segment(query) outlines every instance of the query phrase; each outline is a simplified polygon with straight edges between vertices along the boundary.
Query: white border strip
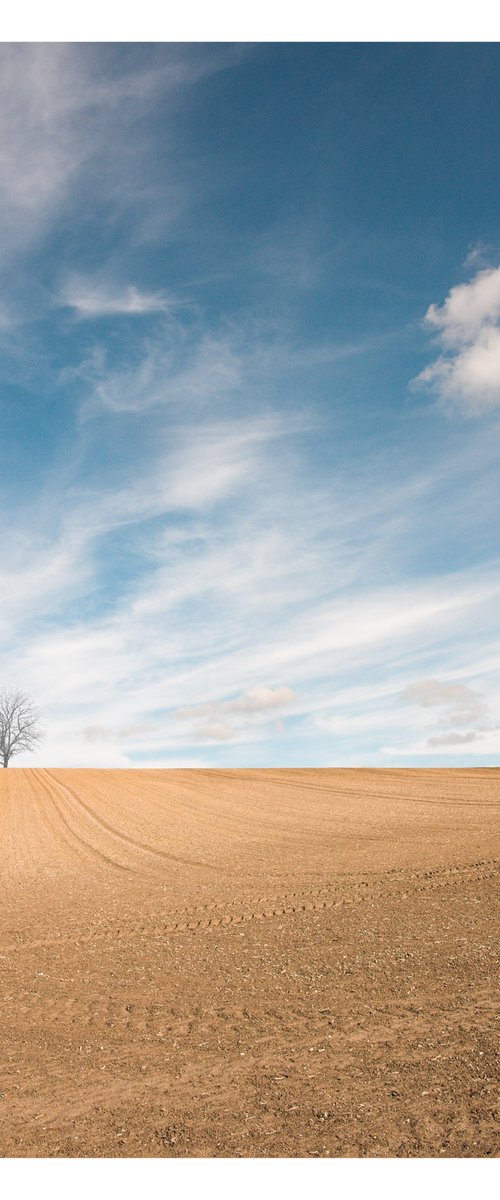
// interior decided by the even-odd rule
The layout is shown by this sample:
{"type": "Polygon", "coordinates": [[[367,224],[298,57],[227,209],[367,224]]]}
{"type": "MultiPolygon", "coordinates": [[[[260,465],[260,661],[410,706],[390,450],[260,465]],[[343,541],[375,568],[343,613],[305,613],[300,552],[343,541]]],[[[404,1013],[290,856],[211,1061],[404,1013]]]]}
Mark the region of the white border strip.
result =
{"type": "Polygon", "coordinates": [[[0,19],[0,40],[41,42],[60,41],[155,42],[290,42],[332,41],[379,42],[390,41],[491,42],[500,39],[500,7],[489,0],[475,0],[474,4],[462,5],[453,0],[422,0],[411,5],[389,0],[355,0],[349,4],[335,4],[328,0],[309,0],[305,3],[281,0],[253,0],[252,4],[238,5],[231,0],[187,0],[181,4],[150,0],[88,0],[85,4],[71,5],[61,0],[23,0],[15,5],[3,4],[0,19]]]}

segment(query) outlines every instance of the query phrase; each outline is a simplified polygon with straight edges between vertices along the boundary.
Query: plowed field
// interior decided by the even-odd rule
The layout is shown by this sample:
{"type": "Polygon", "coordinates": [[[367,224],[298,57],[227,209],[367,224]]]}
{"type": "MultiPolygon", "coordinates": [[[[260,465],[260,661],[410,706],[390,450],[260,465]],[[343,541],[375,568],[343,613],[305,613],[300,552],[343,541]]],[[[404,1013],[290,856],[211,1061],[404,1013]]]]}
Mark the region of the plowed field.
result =
{"type": "Polygon", "coordinates": [[[4,1156],[482,1156],[495,1154],[494,1000],[496,978],[495,857],[498,850],[499,770],[215,770],[129,771],[9,769],[0,771],[0,1153],[4,1156]]]}

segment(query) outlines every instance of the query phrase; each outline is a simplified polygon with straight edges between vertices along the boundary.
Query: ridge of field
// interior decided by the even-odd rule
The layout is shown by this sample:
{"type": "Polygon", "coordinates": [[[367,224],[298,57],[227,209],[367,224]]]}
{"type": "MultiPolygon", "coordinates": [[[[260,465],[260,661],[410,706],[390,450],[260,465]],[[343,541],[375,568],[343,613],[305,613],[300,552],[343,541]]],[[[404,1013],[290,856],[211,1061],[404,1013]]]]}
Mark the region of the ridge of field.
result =
{"type": "Polygon", "coordinates": [[[0,1153],[5,1156],[483,1156],[495,1153],[495,1046],[496,894],[500,773],[499,769],[51,770],[17,768],[0,773],[1,903],[0,918],[0,1153]]]}

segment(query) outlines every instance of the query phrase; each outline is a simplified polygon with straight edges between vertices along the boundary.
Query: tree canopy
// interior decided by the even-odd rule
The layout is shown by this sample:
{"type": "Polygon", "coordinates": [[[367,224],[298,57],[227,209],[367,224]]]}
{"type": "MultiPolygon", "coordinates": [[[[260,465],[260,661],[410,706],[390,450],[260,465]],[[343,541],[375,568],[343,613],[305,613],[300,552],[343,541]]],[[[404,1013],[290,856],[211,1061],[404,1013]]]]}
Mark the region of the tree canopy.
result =
{"type": "Polygon", "coordinates": [[[26,751],[33,751],[44,736],[40,724],[40,715],[31,699],[21,691],[4,689],[0,691],[0,758],[4,767],[8,767],[11,757],[26,751]]]}

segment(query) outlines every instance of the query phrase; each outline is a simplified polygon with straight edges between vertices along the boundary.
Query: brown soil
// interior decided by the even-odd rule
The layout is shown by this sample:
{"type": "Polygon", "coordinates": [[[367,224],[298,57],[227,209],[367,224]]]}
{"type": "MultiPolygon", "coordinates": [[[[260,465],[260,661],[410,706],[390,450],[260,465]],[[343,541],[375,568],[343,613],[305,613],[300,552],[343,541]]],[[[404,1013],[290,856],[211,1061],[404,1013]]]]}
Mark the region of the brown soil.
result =
{"type": "Polygon", "coordinates": [[[495,1153],[494,1092],[495,855],[500,770],[353,770],[125,771],[12,769],[0,772],[1,905],[0,910],[0,1153],[4,1156],[487,1156],[495,1153]]]}

